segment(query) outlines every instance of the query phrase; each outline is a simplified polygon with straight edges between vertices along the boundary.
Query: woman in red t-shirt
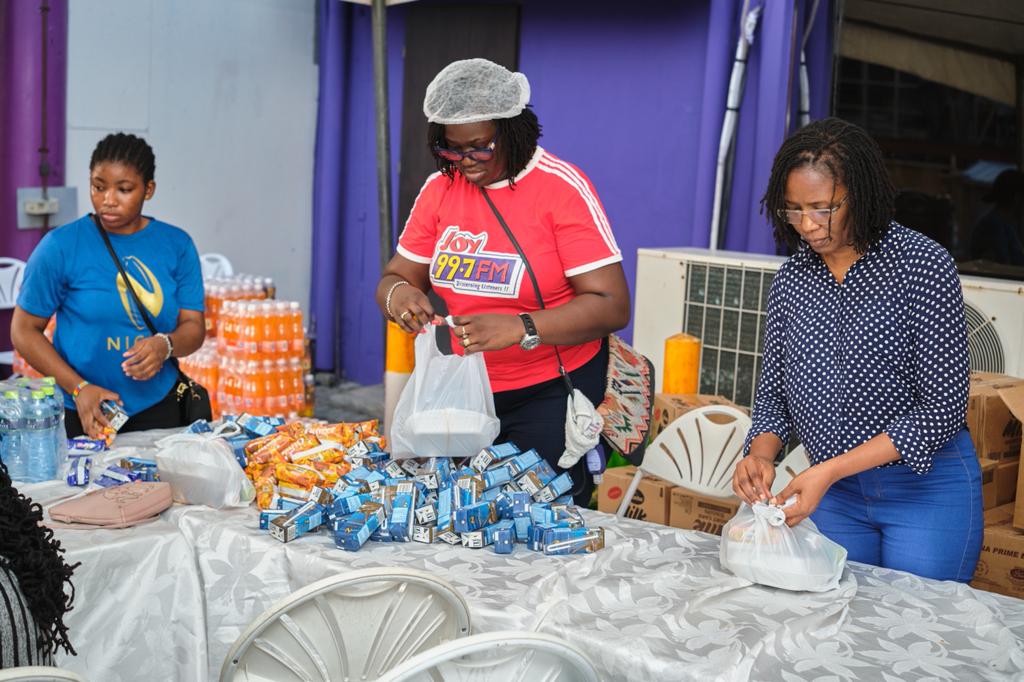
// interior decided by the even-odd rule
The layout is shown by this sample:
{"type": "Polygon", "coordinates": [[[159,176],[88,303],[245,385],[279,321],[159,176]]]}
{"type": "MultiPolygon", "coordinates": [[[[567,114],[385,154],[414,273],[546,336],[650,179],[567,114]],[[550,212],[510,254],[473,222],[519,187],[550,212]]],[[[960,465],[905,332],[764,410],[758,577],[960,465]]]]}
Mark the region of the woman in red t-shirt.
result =
{"type": "MultiPolygon", "coordinates": [[[[408,332],[417,333],[436,317],[426,293],[431,287],[445,302],[454,318],[453,347],[456,353],[484,353],[501,429],[497,442],[512,441],[522,449],[535,448],[558,472],[557,463],[565,448],[566,386],[560,379],[555,347],[576,388],[596,405],[603,399],[608,355],[604,337],[628,324],[630,313],[629,292],[621,265],[622,257],[595,189],[580,170],[539,147],[540,127],[536,115],[527,106],[530,88],[525,76],[480,58],[450,63],[428,86],[423,109],[429,120],[428,141],[439,168],[422,187],[401,236],[395,257],[388,263],[375,294],[382,311],[408,332]],[[488,203],[488,197],[514,235],[537,280],[544,302],[542,310],[523,260],[488,203]]],[[[586,504],[593,486],[581,460],[571,471],[576,502],[586,504]]]]}

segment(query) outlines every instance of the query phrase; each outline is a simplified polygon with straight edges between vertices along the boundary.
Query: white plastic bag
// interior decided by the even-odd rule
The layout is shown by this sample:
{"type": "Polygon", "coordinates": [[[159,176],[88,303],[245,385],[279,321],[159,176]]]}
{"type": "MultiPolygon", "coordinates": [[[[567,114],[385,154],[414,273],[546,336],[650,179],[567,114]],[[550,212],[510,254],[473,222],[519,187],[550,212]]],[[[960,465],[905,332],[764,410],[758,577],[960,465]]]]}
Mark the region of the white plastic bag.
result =
{"type": "Polygon", "coordinates": [[[437,347],[434,328],[428,328],[428,332],[418,335],[415,341],[415,368],[395,407],[391,432],[392,458],[399,459],[418,457],[470,457],[492,443],[500,430],[483,355],[475,354],[467,357],[442,354],[437,347]]]}
{"type": "Polygon", "coordinates": [[[156,442],[157,451],[155,457],[161,480],[170,483],[174,500],[181,503],[203,505],[215,508],[248,506],[255,496],[255,489],[236,460],[229,445],[222,438],[210,433],[202,434],[180,433],[162,439],[156,442]]]}
{"type": "Polygon", "coordinates": [[[847,553],[846,549],[822,535],[809,518],[791,528],[786,525],[784,507],[758,503],[752,506],[743,503],[736,515],[723,527],[720,551],[720,560],[723,567],[738,576],[762,585],[796,591],[822,592],[837,588],[845,565],[847,553]]]}

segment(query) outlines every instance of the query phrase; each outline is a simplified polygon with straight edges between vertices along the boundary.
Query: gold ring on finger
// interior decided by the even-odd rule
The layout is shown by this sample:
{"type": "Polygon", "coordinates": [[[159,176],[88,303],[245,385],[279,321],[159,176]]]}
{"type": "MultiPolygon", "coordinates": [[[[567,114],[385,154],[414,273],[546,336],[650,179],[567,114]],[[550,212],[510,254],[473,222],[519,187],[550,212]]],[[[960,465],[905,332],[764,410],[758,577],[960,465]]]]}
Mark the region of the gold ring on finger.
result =
{"type": "Polygon", "coordinates": [[[412,316],[411,315],[410,311],[407,310],[400,315],[400,319],[405,320],[412,316]]]}
{"type": "Polygon", "coordinates": [[[464,347],[468,347],[471,343],[468,337],[469,336],[464,336],[462,340],[462,344],[464,347]]]}

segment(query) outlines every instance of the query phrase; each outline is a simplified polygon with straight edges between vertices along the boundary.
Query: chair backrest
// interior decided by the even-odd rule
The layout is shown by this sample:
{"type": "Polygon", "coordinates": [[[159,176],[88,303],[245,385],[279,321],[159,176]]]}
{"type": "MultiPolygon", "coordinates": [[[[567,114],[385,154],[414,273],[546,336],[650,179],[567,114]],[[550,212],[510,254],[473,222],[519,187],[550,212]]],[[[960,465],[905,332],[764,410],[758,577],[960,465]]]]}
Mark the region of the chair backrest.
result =
{"type": "Polygon", "coordinates": [[[260,680],[291,681],[322,681],[375,679],[387,670],[424,650],[470,634],[470,617],[466,601],[450,584],[428,573],[409,569],[380,568],[359,570],[327,578],[307,586],[275,604],[257,618],[236,640],[221,668],[220,682],[239,682],[260,680]]]}
{"type": "Polygon", "coordinates": [[[776,477],[773,483],[771,491],[773,495],[779,494],[791,480],[810,466],[805,449],[802,445],[797,445],[776,467],[776,477]]]}
{"type": "Polygon", "coordinates": [[[598,682],[599,678],[593,665],[585,655],[573,646],[555,637],[541,633],[512,631],[480,634],[449,642],[419,654],[384,674],[377,682],[472,682],[485,680],[489,682],[533,682],[537,680],[548,682],[598,682]]]}
{"type": "Polygon", "coordinates": [[[84,678],[73,672],[59,668],[46,666],[33,666],[31,667],[22,667],[0,670],[0,682],[85,682],[84,678]]]}
{"type": "Polygon", "coordinates": [[[647,449],[641,469],[645,472],[682,487],[704,494],[717,497],[728,497],[733,495],[731,484],[732,474],[740,458],[745,437],[751,425],[751,419],[737,408],[721,405],[712,405],[695,409],[685,413],[667,426],[647,449]]]}
{"type": "Polygon", "coordinates": [[[26,263],[18,259],[7,257],[0,257],[0,309],[13,309],[21,286],[26,263]]]}
{"type": "Polygon", "coordinates": [[[200,256],[203,280],[220,277],[230,277],[233,273],[233,266],[227,257],[218,253],[207,253],[200,256]]]}

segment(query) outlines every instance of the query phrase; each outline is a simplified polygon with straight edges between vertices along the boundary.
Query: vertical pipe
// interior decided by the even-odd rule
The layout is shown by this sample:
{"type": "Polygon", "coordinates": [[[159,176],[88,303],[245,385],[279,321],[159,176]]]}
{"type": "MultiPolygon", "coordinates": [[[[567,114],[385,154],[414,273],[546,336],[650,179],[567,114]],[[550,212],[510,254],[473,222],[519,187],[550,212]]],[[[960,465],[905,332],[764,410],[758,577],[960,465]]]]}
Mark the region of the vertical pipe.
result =
{"type": "Polygon", "coordinates": [[[391,163],[389,125],[386,19],[386,0],[372,0],[372,22],[373,58],[375,82],[377,171],[379,212],[380,260],[382,271],[393,255],[393,246],[391,208],[391,163]]]}

